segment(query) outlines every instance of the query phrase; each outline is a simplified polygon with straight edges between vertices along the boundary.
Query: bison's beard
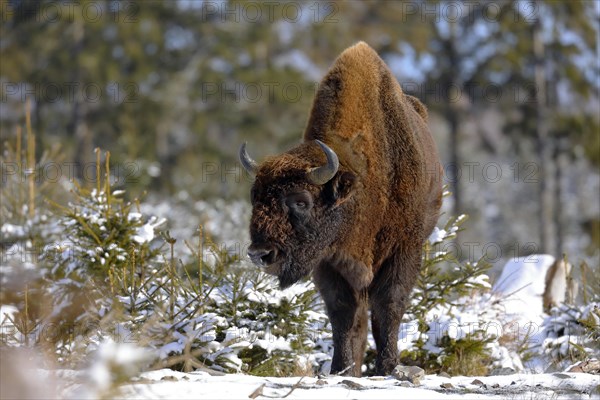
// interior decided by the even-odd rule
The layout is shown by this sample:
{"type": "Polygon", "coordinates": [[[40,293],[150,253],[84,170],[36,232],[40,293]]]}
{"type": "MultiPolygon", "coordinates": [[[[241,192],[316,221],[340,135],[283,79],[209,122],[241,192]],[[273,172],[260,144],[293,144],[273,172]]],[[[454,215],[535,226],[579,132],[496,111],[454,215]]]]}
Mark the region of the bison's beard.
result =
{"type": "Polygon", "coordinates": [[[299,257],[286,257],[281,266],[276,274],[278,278],[281,290],[287,288],[296,283],[301,279],[309,275],[317,264],[320,257],[308,257],[311,255],[304,253],[299,257]]]}
{"type": "Polygon", "coordinates": [[[284,245],[278,248],[280,258],[274,263],[266,267],[265,271],[270,274],[277,276],[281,290],[289,287],[311,273],[333,250],[333,245],[338,235],[340,223],[339,222],[341,215],[337,214],[335,219],[333,215],[327,215],[324,219],[328,222],[319,226],[310,226],[304,225],[296,226],[297,234],[286,239],[287,246],[284,245]]]}
{"type": "Polygon", "coordinates": [[[283,268],[278,277],[280,288],[284,289],[289,287],[301,279],[309,274],[312,268],[304,266],[291,266],[287,268],[283,268]]]}

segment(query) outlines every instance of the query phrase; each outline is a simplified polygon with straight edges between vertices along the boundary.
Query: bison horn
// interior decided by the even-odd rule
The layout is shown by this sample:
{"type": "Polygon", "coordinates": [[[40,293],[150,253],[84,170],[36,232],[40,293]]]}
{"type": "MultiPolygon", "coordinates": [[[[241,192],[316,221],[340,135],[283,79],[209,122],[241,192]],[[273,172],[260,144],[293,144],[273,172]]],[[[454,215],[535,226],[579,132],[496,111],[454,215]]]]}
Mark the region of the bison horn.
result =
{"type": "Polygon", "coordinates": [[[311,169],[308,174],[308,179],[314,184],[318,185],[322,185],[330,181],[337,172],[339,167],[339,162],[338,157],[334,151],[322,142],[316,139],[316,143],[321,147],[327,158],[327,164],[322,166],[311,169]]]}
{"type": "Polygon", "coordinates": [[[240,161],[242,165],[247,172],[252,175],[256,175],[257,170],[258,166],[257,162],[252,159],[248,154],[246,150],[246,142],[244,142],[241,146],[239,151],[239,155],[240,161]]]}

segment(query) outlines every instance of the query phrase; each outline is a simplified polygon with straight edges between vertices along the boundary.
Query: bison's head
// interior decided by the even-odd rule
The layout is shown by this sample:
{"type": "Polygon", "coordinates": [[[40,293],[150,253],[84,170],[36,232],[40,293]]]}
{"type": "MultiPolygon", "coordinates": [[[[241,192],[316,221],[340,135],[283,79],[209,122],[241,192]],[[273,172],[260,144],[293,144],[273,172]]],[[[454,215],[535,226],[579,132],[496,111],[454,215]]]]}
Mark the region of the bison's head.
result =
{"type": "Polygon", "coordinates": [[[310,272],[324,258],[332,255],[335,251],[334,243],[347,228],[351,222],[349,217],[350,213],[355,175],[340,169],[338,158],[335,152],[323,143],[318,141],[304,143],[285,153],[268,159],[259,165],[247,154],[244,143],[240,150],[240,160],[245,169],[256,177],[251,191],[252,213],[250,231],[252,243],[248,251],[248,255],[254,263],[265,268],[266,272],[278,276],[281,288],[288,287],[310,272]]]}

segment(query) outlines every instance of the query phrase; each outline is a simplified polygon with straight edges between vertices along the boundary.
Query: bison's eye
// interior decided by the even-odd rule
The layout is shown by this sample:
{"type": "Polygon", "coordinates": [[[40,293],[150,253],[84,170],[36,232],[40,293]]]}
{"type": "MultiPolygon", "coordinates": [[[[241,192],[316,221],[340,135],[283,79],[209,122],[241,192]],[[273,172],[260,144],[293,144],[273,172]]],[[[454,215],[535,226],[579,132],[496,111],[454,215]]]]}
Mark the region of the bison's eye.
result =
{"type": "Polygon", "coordinates": [[[311,195],[307,192],[300,192],[298,193],[293,193],[286,196],[285,201],[286,206],[292,210],[298,212],[303,212],[307,211],[312,208],[313,202],[311,195]]]}
{"type": "Polygon", "coordinates": [[[306,208],[307,204],[306,202],[299,200],[300,201],[296,201],[294,205],[295,208],[302,209],[306,208]]]}

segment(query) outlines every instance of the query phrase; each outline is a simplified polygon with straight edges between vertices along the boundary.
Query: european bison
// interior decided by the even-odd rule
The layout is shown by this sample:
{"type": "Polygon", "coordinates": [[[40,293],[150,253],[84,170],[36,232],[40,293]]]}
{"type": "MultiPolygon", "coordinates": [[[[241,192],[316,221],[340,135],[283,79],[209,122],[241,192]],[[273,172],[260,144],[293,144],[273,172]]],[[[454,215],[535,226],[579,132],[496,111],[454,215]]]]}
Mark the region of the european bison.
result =
{"type": "Polygon", "coordinates": [[[333,328],[334,351],[331,372],[360,376],[367,335],[367,312],[370,307],[373,333],[377,348],[376,371],[383,376],[389,374],[398,363],[397,345],[399,325],[421,265],[422,245],[436,224],[442,199],[442,172],[436,148],[427,126],[427,112],[420,100],[405,94],[385,64],[372,48],[361,42],[343,51],[319,85],[302,143],[284,153],[267,159],[259,165],[246,152],[245,143],[240,150],[240,160],[245,169],[256,176],[251,192],[252,212],[250,230],[252,243],[247,252],[251,260],[279,278],[280,286],[286,288],[311,272],[324,301],[333,328]]]}

